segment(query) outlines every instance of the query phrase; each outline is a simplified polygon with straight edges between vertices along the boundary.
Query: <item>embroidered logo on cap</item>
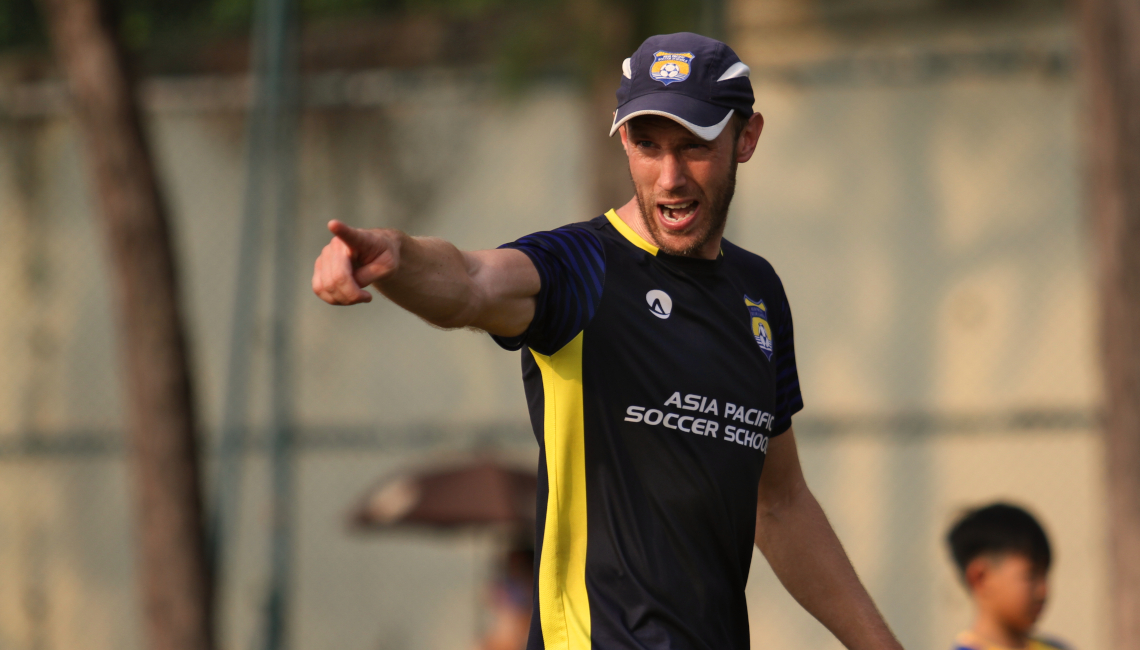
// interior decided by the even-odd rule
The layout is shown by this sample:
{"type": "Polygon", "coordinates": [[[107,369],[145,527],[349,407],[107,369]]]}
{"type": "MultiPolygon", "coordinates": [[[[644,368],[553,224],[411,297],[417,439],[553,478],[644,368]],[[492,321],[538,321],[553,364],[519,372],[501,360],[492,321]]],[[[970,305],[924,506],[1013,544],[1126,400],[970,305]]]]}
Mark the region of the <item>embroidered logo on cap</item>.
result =
{"type": "Polygon", "coordinates": [[[659,51],[654,54],[654,60],[650,67],[650,77],[666,85],[687,79],[690,75],[691,63],[695,56],[692,52],[675,53],[671,52],[659,51]]]}

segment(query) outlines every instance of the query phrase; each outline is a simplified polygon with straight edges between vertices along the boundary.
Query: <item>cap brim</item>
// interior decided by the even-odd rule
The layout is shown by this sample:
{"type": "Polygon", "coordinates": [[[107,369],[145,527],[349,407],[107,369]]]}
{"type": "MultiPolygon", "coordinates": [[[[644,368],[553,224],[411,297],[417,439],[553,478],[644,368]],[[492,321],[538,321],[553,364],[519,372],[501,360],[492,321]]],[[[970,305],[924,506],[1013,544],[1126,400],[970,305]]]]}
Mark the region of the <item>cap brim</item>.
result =
{"type": "Polygon", "coordinates": [[[731,119],[733,110],[703,101],[675,92],[666,91],[646,94],[630,100],[616,110],[609,135],[616,133],[619,127],[632,118],[644,115],[656,115],[674,120],[702,139],[710,141],[717,138],[731,119]]]}

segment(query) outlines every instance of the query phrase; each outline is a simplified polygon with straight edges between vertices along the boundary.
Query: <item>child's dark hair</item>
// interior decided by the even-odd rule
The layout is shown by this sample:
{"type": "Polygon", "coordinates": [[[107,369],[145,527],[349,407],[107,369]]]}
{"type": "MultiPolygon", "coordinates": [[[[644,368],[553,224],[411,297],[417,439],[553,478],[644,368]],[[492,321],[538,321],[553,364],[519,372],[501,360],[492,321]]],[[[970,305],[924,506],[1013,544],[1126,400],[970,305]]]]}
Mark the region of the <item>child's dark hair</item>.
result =
{"type": "Polygon", "coordinates": [[[1036,519],[1022,508],[1005,503],[996,503],[968,511],[950,530],[946,538],[954,561],[963,576],[968,565],[974,559],[983,555],[1015,553],[1024,554],[1040,571],[1047,571],[1051,563],[1051,549],[1045,532],[1036,519]]]}

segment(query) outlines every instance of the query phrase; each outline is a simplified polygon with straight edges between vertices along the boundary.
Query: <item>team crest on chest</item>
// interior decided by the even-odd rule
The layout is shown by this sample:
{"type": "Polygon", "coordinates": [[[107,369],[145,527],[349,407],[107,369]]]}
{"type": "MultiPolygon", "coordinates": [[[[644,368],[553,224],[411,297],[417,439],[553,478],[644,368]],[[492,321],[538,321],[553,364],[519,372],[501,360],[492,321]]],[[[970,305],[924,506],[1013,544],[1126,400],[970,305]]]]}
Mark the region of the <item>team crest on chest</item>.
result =
{"type": "Polygon", "coordinates": [[[768,320],[767,310],[763,300],[755,301],[745,295],[744,301],[751,317],[751,325],[752,333],[758,345],[770,362],[773,352],[772,334],[768,320]]]}
{"type": "Polygon", "coordinates": [[[666,85],[687,79],[690,75],[691,63],[695,56],[692,52],[679,53],[659,51],[654,54],[654,60],[650,67],[650,77],[666,85]]]}

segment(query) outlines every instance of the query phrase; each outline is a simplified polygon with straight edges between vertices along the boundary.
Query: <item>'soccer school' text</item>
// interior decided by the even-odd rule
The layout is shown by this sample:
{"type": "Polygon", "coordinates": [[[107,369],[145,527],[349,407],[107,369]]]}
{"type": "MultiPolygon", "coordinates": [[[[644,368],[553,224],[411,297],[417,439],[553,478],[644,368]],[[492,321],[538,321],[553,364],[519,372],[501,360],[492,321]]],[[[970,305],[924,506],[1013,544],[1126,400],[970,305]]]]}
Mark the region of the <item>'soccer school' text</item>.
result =
{"type": "MultiPolygon", "coordinates": [[[[766,453],[769,439],[767,435],[730,424],[724,427],[722,439],[719,435],[721,422],[688,414],[633,405],[626,408],[624,421],[663,427],[736,443],[766,453]]],[[[724,402],[724,418],[772,431],[773,414],[758,409],[739,406],[730,402],[724,402]]],[[[664,403],[664,407],[674,406],[686,411],[694,411],[701,415],[714,415],[720,417],[717,400],[694,394],[685,395],[682,402],[681,392],[676,391],[664,403]]]]}

